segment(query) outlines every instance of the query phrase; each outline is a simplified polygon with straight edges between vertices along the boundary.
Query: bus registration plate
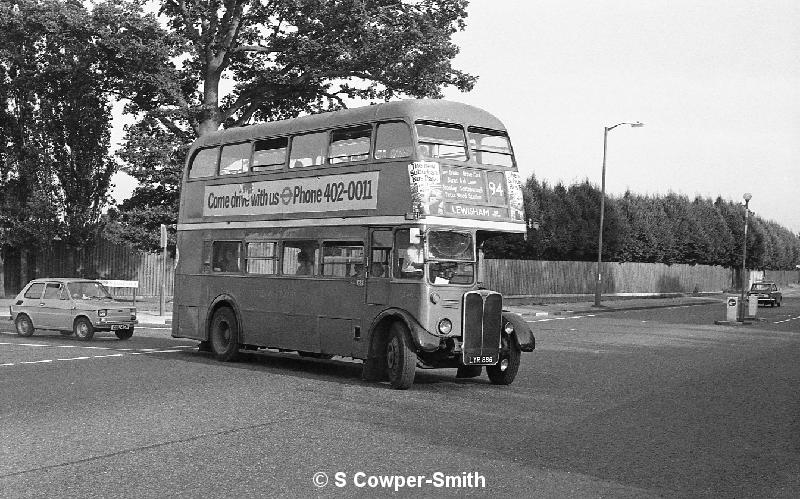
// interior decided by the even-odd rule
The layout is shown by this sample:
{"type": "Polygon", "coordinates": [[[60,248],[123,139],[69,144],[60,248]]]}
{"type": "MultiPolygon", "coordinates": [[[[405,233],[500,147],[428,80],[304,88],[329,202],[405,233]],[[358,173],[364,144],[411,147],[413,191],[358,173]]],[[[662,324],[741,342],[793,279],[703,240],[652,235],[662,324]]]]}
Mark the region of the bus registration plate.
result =
{"type": "Polygon", "coordinates": [[[492,365],[496,364],[498,360],[496,355],[485,355],[479,356],[471,355],[467,357],[467,364],[472,365],[492,365]]]}
{"type": "Polygon", "coordinates": [[[129,329],[129,326],[126,324],[113,324],[115,325],[111,325],[111,330],[125,330],[129,329]]]}

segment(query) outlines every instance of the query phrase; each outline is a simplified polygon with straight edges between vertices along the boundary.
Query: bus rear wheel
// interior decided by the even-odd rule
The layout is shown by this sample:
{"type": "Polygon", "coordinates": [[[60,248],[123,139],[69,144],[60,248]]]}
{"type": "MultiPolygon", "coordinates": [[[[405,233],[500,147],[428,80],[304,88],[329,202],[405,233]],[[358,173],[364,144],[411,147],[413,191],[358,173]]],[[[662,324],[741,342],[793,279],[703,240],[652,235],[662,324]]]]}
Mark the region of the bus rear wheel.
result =
{"type": "Polygon", "coordinates": [[[213,316],[210,327],[210,338],[211,348],[216,358],[221,361],[228,362],[235,361],[239,355],[239,346],[238,339],[239,333],[238,324],[234,311],[227,307],[224,307],[217,310],[213,316]]]}
{"type": "Polygon", "coordinates": [[[405,326],[397,322],[392,325],[389,338],[386,348],[386,367],[387,373],[391,386],[396,389],[408,389],[413,383],[416,369],[417,357],[405,326]]]}
{"type": "Polygon", "coordinates": [[[515,340],[506,334],[502,334],[502,344],[500,360],[496,365],[487,366],[486,371],[491,383],[497,385],[510,385],[514,380],[519,368],[521,356],[521,352],[520,348],[515,340]]]}

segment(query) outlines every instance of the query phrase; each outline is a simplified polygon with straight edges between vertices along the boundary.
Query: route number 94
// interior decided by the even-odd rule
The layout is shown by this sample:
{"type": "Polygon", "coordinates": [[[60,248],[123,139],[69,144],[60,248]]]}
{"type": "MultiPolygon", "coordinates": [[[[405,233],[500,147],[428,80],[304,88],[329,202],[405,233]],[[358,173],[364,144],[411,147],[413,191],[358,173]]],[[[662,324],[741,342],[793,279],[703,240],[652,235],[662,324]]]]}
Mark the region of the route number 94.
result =
{"type": "Polygon", "coordinates": [[[503,187],[500,183],[496,183],[492,181],[488,182],[489,191],[491,196],[503,197],[504,196],[503,191],[503,187]]]}

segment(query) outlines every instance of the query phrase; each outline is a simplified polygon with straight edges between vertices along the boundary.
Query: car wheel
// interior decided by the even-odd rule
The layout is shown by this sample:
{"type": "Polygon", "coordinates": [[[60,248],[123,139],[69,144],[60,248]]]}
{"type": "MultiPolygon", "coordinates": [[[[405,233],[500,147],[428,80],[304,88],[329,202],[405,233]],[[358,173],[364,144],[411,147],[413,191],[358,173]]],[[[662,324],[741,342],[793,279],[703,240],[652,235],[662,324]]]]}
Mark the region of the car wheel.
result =
{"type": "Polygon", "coordinates": [[[84,341],[88,341],[92,339],[94,334],[94,328],[90,321],[84,317],[80,317],[75,320],[73,328],[74,333],[78,339],[84,341]]]}
{"type": "Polygon", "coordinates": [[[233,310],[227,307],[223,307],[216,311],[211,321],[210,340],[212,350],[218,360],[228,362],[235,361],[239,355],[239,346],[238,339],[239,333],[237,320],[233,310]]]}
{"type": "Polygon", "coordinates": [[[413,349],[406,327],[401,322],[395,322],[391,328],[389,340],[386,346],[386,370],[391,386],[396,389],[407,389],[412,385],[414,380],[417,360],[417,356],[413,349]]]}
{"type": "Polygon", "coordinates": [[[117,330],[115,331],[115,335],[121,340],[126,340],[132,337],[134,333],[134,329],[135,328],[131,327],[129,329],[125,330],[117,330]]]}
{"type": "Polygon", "coordinates": [[[781,300],[779,300],[781,299],[777,300],[777,306],[780,307],[781,307],[781,300]]]}
{"type": "Polygon", "coordinates": [[[35,330],[32,323],[30,319],[27,315],[23,314],[19,314],[14,322],[18,336],[29,337],[33,334],[35,330]]]}
{"type": "Polygon", "coordinates": [[[487,374],[492,384],[501,385],[510,385],[514,380],[519,368],[521,356],[521,351],[516,341],[505,333],[502,336],[502,346],[500,360],[497,365],[487,366],[487,374]]]}

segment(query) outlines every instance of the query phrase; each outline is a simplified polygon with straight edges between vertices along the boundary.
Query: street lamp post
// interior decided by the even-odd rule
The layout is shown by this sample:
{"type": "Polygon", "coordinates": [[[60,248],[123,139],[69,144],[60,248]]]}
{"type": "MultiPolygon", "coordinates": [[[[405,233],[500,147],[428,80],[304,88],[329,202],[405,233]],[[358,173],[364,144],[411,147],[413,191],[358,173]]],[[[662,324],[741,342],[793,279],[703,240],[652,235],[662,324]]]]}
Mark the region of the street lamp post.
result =
{"type": "Polygon", "coordinates": [[[602,164],[601,187],[601,197],[600,214],[598,244],[598,256],[596,274],[595,299],[594,306],[600,307],[601,302],[602,274],[601,272],[602,252],[603,230],[604,219],[605,181],[606,164],[607,142],[608,132],[621,125],[629,125],[632,127],[641,127],[645,125],[638,121],[634,123],[623,122],[609,127],[604,127],[603,160],[602,164]]]}
{"type": "Polygon", "coordinates": [[[747,281],[745,276],[746,274],[747,240],[749,208],[749,202],[752,197],[751,193],[746,193],[742,196],[745,201],[745,222],[744,229],[743,252],[743,258],[741,280],[741,289],[739,313],[739,321],[743,322],[745,318],[745,288],[747,281]]]}

